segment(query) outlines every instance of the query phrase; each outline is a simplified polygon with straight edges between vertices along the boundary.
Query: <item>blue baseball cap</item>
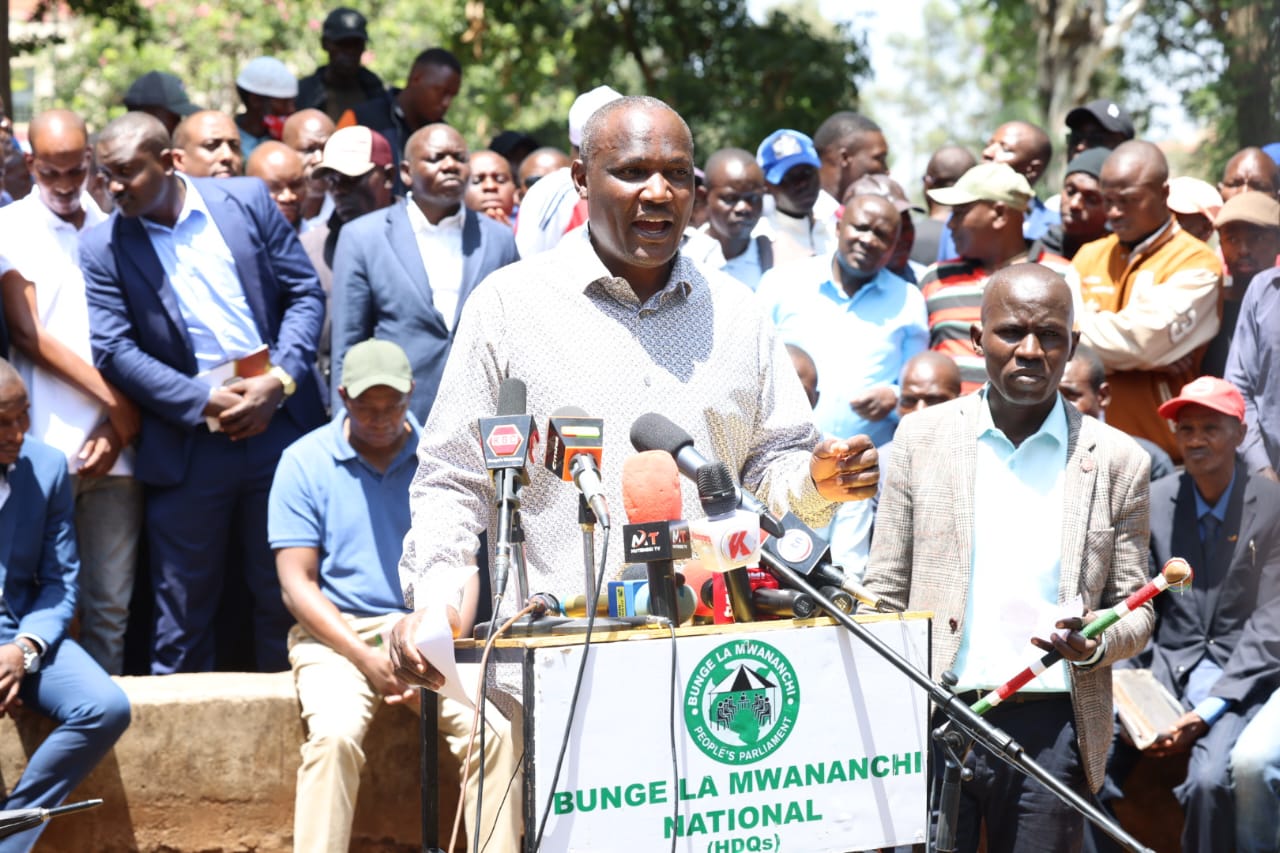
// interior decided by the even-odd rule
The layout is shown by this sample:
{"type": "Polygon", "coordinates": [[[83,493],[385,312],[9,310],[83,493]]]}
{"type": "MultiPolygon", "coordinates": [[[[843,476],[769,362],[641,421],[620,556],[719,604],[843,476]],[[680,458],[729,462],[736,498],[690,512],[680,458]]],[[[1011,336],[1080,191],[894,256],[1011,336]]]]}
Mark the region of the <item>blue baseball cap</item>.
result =
{"type": "Polygon", "coordinates": [[[756,157],[768,183],[778,185],[793,166],[804,164],[817,168],[822,164],[813,142],[810,137],[800,132],[788,129],[780,129],[769,135],[758,147],[756,157]]]}

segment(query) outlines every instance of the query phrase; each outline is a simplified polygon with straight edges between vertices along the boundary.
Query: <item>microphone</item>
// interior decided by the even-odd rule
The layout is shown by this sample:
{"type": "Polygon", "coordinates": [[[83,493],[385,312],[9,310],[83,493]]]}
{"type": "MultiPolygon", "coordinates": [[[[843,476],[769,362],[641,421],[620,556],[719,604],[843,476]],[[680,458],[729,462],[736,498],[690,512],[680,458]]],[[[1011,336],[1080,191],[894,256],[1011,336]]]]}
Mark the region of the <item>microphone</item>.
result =
{"type": "MultiPolygon", "coordinates": [[[[512,559],[513,541],[513,527],[518,528],[519,495],[520,487],[528,482],[526,463],[537,434],[532,419],[527,413],[527,389],[523,380],[509,376],[499,385],[497,415],[479,419],[479,431],[486,468],[493,479],[499,514],[493,573],[493,591],[499,600],[506,592],[512,559]]],[[[523,587],[520,591],[522,599],[528,594],[523,587]]]]}
{"type": "Polygon", "coordinates": [[[604,527],[610,527],[610,518],[600,473],[603,419],[589,417],[582,409],[575,407],[562,407],[554,412],[548,421],[548,436],[545,460],[547,469],[564,481],[574,483],[604,527]]]}
{"type": "Polygon", "coordinates": [[[679,618],[678,598],[673,560],[689,559],[691,554],[689,525],[679,519],[682,511],[679,475],[674,461],[669,454],[659,451],[647,451],[628,458],[623,464],[622,493],[628,521],[624,528],[624,561],[630,563],[645,562],[649,588],[650,612],[676,622],[679,618]]]}
{"type": "MultiPolygon", "coordinates": [[[[759,513],[761,529],[769,535],[763,542],[760,557],[761,563],[776,570],[780,563],[820,585],[838,586],[865,606],[883,612],[897,611],[861,584],[845,576],[844,572],[827,560],[828,547],[826,542],[792,513],[788,513],[780,520],[773,517],[759,500],[744,489],[740,491],[742,509],[759,513]]],[[[645,413],[633,423],[630,435],[631,443],[639,450],[664,449],[674,457],[681,473],[695,480],[698,469],[708,461],[693,447],[693,439],[687,432],[659,413],[645,413]]]]}
{"type": "MultiPolygon", "coordinates": [[[[681,474],[696,481],[698,470],[710,462],[694,446],[694,440],[686,431],[661,414],[651,412],[642,415],[634,421],[630,433],[630,441],[637,451],[660,450],[665,451],[673,457],[681,474]]],[[[739,492],[739,507],[760,516],[760,526],[772,536],[782,536],[785,532],[760,501],[745,489],[739,492]]]]}
{"type": "Polygon", "coordinates": [[[760,555],[760,515],[738,508],[741,499],[730,468],[725,462],[703,464],[697,472],[699,500],[707,516],[706,520],[692,524],[690,528],[695,553],[706,569],[722,573],[735,623],[754,621],[751,584],[746,567],[758,565],[760,555]]]}

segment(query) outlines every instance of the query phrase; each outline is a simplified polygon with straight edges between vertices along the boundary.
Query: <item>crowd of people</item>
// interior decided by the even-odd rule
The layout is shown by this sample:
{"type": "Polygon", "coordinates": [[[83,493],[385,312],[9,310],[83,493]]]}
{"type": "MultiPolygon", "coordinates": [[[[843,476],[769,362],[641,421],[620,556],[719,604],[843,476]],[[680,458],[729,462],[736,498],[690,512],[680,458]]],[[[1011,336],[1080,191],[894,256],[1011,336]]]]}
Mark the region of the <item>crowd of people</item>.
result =
{"type": "MultiPolygon", "coordinates": [[[[647,410],[666,413],[768,505],[826,532],[836,563],[901,608],[933,611],[933,676],[952,669],[973,701],[1015,669],[1037,627],[1008,617],[1078,599],[1078,613],[1035,641],[1066,658],[992,716],[1062,781],[1105,804],[1115,800],[1137,756],[1186,753],[1184,850],[1280,850],[1280,399],[1269,373],[1280,361],[1280,175],[1276,145],[1237,152],[1216,185],[1176,175],[1119,104],[1101,97],[1068,113],[1065,151],[1030,121],[1000,124],[980,153],[950,143],[934,153],[921,179],[923,209],[889,176],[890,148],[868,116],[838,109],[810,133],[790,128],[697,157],[678,106],[600,86],[579,95],[568,115],[568,149],[508,130],[475,152],[446,116],[466,77],[464,64],[441,47],[422,51],[397,89],[363,66],[366,18],[344,7],[325,18],[320,46],[329,60],[303,79],[273,56],[250,60],[237,74],[238,114],[199,109],[174,74],[150,71],[128,88],[120,117],[97,129],[66,109],[46,109],[3,144],[20,155],[0,208],[0,642],[0,713],[20,701],[56,719],[3,808],[58,804],[129,725],[128,701],[108,676],[134,671],[125,636],[144,637],[146,673],[293,669],[306,730],[294,821],[297,850],[347,850],[368,722],[379,703],[409,704],[443,678],[413,645],[419,625],[441,611],[463,632],[477,620],[494,501],[475,422],[495,411],[502,379],[524,379],[536,418],[572,404],[606,417],[605,455],[628,456],[627,426],[647,410]],[[1112,666],[1146,666],[1184,705],[1186,714],[1143,751],[1113,736],[1112,666]],[[1120,602],[1171,556],[1191,563],[1195,581],[1091,639],[1080,632],[1097,611],[1120,602]],[[1055,155],[1067,163],[1061,186],[1043,186],[1055,155]]],[[[961,808],[962,849],[1016,850],[1032,835],[1063,851],[1105,845],[1077,815],[999,762],[975,753],[961,808]]],[[[470,712],[441,697],[440,723],[458,760],[469,763],[468,814],[494,849],[517,850],[522,828],[520,770],[519,684],[498,682],[482,755],[468,751],[470,712]]],[[[534,587],[566,596],[582,590],[576,493],[537,469],[521,504],[534,587]]],[[[30,849],[39,828],[0,842],[0,851],[30,849]]],[[[606,476],[605,494],[622,507],[618,477],[606,476]]]]}

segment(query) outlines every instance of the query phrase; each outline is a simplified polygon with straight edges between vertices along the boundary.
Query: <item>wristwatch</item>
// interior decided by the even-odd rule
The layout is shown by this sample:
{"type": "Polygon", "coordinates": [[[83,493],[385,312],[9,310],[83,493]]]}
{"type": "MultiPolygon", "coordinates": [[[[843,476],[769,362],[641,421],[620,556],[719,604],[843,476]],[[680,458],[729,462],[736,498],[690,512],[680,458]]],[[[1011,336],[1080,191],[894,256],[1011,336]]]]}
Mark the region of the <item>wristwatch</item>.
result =
{"type": "Polygon", "coordinates": [[[13,642],[23,651],[23,667],[26,674],[34,674],[39,671],[41,664],[41,655],[39,650],[31,641],[24,637],[19,637],[13,642]]]}
{"type": "Polygon", "coordinates": [[[267,375],[277,378],[281,382],[285,399],[293,395],[296,389],[296,383],[289,373],[278,365],[272,365],[267,372],[267,375]]]}

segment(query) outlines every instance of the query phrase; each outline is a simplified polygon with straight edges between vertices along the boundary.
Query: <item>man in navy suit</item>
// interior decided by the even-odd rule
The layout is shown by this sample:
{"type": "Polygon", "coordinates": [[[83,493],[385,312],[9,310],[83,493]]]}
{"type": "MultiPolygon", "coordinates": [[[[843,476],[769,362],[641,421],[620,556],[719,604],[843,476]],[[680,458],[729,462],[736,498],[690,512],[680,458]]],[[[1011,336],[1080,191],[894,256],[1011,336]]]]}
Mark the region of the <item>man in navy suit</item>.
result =
{"type": "Polygon", "coordinates": [[[143,410],[135,476],[147,485],[147,527],[156,608],[151,667],[153,674],[212,670],[214,663],[214,619],[226,575],[240,569],[253,598],[254,653],[259,670],[287,669],[285,639],[291,620],[283,605],[266,534],[266,501],[281,450],[325,419],[314,363],[325,300],[309,260],[261,181],[254,179],[205,180],[177,174],[164,128],[149,116],[129,113],[105,126],[96,147],[99,168],[116,202],[117,212],[82,239],[81,262],[85,275],[96,367],[143,410]]]}
{"type": "MultiPolygon", "coordinates": [[[[1191,753],[1186,779],[1174,790],[1186,813],[1181,845],[1184,851],[1236,851],[1232,782],[1228,768],[1229,754],[1241,732],[1280,683],[1280,485],[1250,474],[1235,456],[1245,436],[1245,405],[1239,390],[1222,379],[1202,375],[1159,408],[1160,416],[1176,421],[1175,440],[1185,463],[1185,474],[1167,476],[1153,484],[1151,495],[1151,556],[1157,568],[1174,556],[1187,560],[1195,574],[1190,590],[1170,590],[1154,600],[1158,622],[1149,652],[1151,673],[1185,704],[1186,712],[1145,751],[1156,756],[1191,753]]],[[[1120,769],[1132,756],[1120,747],[1112,768],[1120,769]]]]}
{"type": "MultiPolygon", "coordinates": [[[[84,779],[130,724],[130,708],[127,698],[97,663],[66,633],[75,611],[79,562],[76,547],[72,488],[64,454],[24,435],[30,425],[27,391],[15,368],[0,358],[0,589],[0,715],[20,703],[56,720],[57,726],[32,754],[15,788],[0,804],[1,810],[56,806],[84,779]]],[[[27,851],[35,844],[43,825],[0,840],[0,851],[27,851]]]]}
{"type": "Polygon", "coordinates": [[[424,423],[434,400],[464,302],[477,284],[493,271],[518,259],[512,230],[463,206],[463,200],[470,174],[468,149],[459,132],[445,124],[432,124],[412,134],[401,167],[402,180],[411,187],[411,197],[346,224],[334,255],[332,408],[340,411],[341,365],[346,349],[372,337],[396,342],[409,354],[415,384],[410,409],[424,423]]]}

